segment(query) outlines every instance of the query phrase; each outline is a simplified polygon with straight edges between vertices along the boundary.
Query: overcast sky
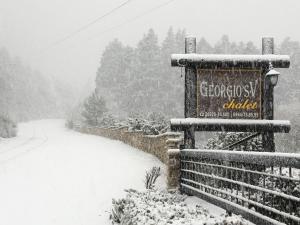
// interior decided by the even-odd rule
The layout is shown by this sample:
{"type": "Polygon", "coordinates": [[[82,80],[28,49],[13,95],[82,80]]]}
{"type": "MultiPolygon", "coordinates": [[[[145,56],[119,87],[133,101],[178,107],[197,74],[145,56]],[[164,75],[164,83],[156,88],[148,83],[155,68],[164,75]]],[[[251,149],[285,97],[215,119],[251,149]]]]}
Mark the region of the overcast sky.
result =
{"type": "Polygon", "coordinates": [[[160,40],[164,38],[169,27],[180,28],[186,28],[189,34],[192,34],[199,38],[203,35],[212,45],[224,34],[228,34],[231,40],[238,41],[246,41],[251,40],[259,45],[262,36],[274,36],[277,43],[288,36],[295,40],[300,40],[300,0],[294,0],[176,0],[161,8],[119,28],[103,34],[104,31],[118,25],[139,15],[148,10],[170,0],[134,0],[110,16],[93,25],[64,42],[53,46],[53,43],[109,11],[126,0],[0,0],[0,47],[5,46],[12,55],[21,57],[24,62],[48,76],[57,77],[77,86],[84,86],[88,80],[94,80],[97,67],[103,50],[110,40],[117,38],[126,44],[135,45],[138,41],[149,28],[153,28],[159,36],[160,40]]]}

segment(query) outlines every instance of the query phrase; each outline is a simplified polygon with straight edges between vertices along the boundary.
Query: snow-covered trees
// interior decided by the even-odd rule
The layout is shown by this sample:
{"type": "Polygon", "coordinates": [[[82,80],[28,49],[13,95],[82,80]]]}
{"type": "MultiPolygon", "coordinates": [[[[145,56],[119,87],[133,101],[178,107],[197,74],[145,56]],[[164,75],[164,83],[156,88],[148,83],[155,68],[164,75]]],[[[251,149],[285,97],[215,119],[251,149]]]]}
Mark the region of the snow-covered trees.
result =
{"type": "Polygon", "coordinates": [[[277,135],[277,140],[276,144],[284,151],[290,152],[299,151],[297,147],[300,143],[300,89],[299,91],[300,82],[299,78],[300,72],[300,44],[298,41],[294,41],[289,38],[285,38],[279,47],[276,49],[276,53],[285,54],[290,55],[291,59],[291,64],[289,69],[281,70],[281,75],[279,79],[278,83],[274,90],[275,98],[275,118],[285,118],[291,120],[292,127],[291,131],[289,135],[277,135]]]}
{"type": "Polygon", "coordinates": [[[132,112],[147,113],[153,111],[163,111],[167,101],[162,100],[167,98],[163,91],[172,87],[167,83],[167,74],[161,74],[160,48],[158,44],[158,39],[156,35],[151,28],[148,33],[144,35],[143,39],[139,42],[135,51],[135,55],[132,62],[132,69],[129,73],[133,75],[131,80],[130,80],[125,88],[122,92],[123,93],[121,97],[122,100],[121,107],[126,113],[132,112]]]}
{"type": "Polygon", "coordinates": [[[20,121],[51,117],[62,117],[71,104],[74,97],[70,88],[61,83],[43,75],[27,66],[23,64],[19,58],[11,57],[5,48],[0,48],[0,115],[9,115],[9,117],[15,121],[20,121]]]}
{"type": "Polygon", "coordinates": [[[96,80],[96,84],[104,86],[108,85],[114,87],[119,90],[130,77],[124,72],[129,69],[132,60],[133,50],[131,47],[125,47],[119,40],[115,39],[108,45],[104,51],[100,62],[101,66],[98,68],[96,80]]]}
{"type": "MultiPolygon", "coordinates": [[[[115,113],[125,117],[132,112],[136,112],[146,114],[150,112],[161,112],[168,117],[182,117],[184,105],[184,81],[181,75],[181,71],[170,66],[170,55],[173,53],[184,53],[184,39],[186,35],[185,30],[179,30],[175,31],[171,26],[168,31],[166,36],[162,41],[160,45],[158,38],[153,29],[149,30],[138,43],[136,47],[132,47],[124,46],[120,41],[115,40],[110,43],[105,50],[102,56],[96,79],[96,90],[99,95],[106,96],[107,102],[107,106],[115,113]]],[[[214,45],[212,45],[203,38],[200,38],[197,47],[197,53],[221,53],[244,54],[253,54],[260,53],[252,42],[240,42],[238,43],[230,41],[229,37],[224,35],[221,40],[214,45]]]]}
{"type": "Polygon", "coordinates": [[[84,104],[84,108],[82,112],[82,116],[84,117],[87,124],[92,126],[96,126],[100,124],[100,122],[103,117],[105,112],[107,112],[106,104],[104,98],[100,96],[95,92],[94,92],[85,100],[84,104]]]}
{"type": "Polygon", "coordinates": [[[136,48],[126,47],[116,40],[110,43],[102,55],[100,66],[97,73],[96,84],[97,93],[107,96],[107,105],[114,113],[125,117],[132,112],[136,112],[146,114],[150,112],[161,112],[168,116],[179,116],[183,111],[183,87],[179,71],[169,68],[169,58],[171,53],[177,51],[178,47],[183,48],[184,40],[184,32],[180,31],[176,33],[170,30],[167,37],[162,46],[159,46],[158,37],[151,28],[138,43],[136,48]],[[169,75],[174,72],[176,75],[169,75]],[[177,103],[175,99],[179,100],[177,103]]]}
{"type": "MultiPolygon", "coordinates": [[[[115,40],[108,45],[102,56],[96,79],[96,90],[99,95],[105,96],[107,105],[114,115],[126,118],[132,113],[137,113],[146,115],[152,112],[159,112],[164,114],[167,118],[178,117],[183,117],[184,101],[184,78],[180,76],[185,72],[170,66],[170,54],[175,53],[184,53],[184,39],[186,35],[185,30],[175,30],[170,28],[160,44],[154,30],[150,29],[142,38],[135,47],[130,47],[123,45],[120,41],[115,40]]],[[[275,91],[275,118],[286,119],[292,119],[294,126],[291,133],[293,137],[289,136],[285,136],[286,144],[293,143],[300,143],[298,132],[300,123],[298,114],[292,112],[300,112],[299,97],[299,79],[297,78],[300,71],[300,43],[286,38],[277,48],[276,53],[291,55],[291,68],[282,70],[283,76],[281,76],[275,91]],[[286,109],[291,107],[294,109],[287,111],[286,109]]],[[[244,42],[235,42],[225,35],[215,44],[211,43],[202,37],[198,38],[197,48],[197,52],[203,54],[262,54],[259,49],[252,41],[244,42]]],[[[291,151],[295,151],[295,147],[290,146],[291,151]]]]}
{"type": "Polygon", "coordinates": [[[277,51],[281,54],[285,54],[290,55],[291,59],[291,64],[289,69],[287,70],[282,70],[282,75],[278,83],[278,89],[276,89],[280,94],[275,96],[277,101],[284,104],[291,103],[299,103],[299,99],[300,93],[299,88],[300,82],[299,78],[300,68],[300,43],[297,41],[293,41],[289,38],[286,38],[279,47],[277,51]]]}

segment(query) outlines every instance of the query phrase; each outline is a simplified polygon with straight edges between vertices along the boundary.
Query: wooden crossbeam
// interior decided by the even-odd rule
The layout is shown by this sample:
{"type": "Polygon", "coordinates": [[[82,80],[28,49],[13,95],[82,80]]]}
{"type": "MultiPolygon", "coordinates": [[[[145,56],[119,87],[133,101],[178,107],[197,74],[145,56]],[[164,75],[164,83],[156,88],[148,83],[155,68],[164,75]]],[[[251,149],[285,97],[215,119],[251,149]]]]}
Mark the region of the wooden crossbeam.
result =
{"type": "Polygon", "coordinates": [[[288,68],[290,64],[290,57],[287,55],[238,55],[206,54],[171,54],[171,66],[177,67],[175,66],[181,67],[189,65],[195,65],[199,68],[209,69],[220,68],[268,68],[270,62],[274,68],[288,68]]]}
{"type": "Polygon", "coordinates": [[[172,131],[182,131],[186,130],[191,127],[193,127],[195,131],[202,131],[221,132],[219,131],[226,132],[265,132],[269,131],[277,133],[288,133],[291,127],[290,122],[286,120],[248,120],[242,119],[244,120],[232,119],[212,119],[190,118],[185,118],[181,119],[171,119],[170,123],[172,131]]]}
{"type": "Polygon", "coordinates": [[[267,167],[275,166],[276,167],[290,167],[300,169],[300,154],[292,153],[256,152],[231,151],[229,150],[218,150],[196,149],[184,149],[180,151],[182,156],[186,156],[199,158],[203,157],[204,158],[234,162],[246,163],[250,164],[253,163],[259,165],[263,165],[267,167]]]}

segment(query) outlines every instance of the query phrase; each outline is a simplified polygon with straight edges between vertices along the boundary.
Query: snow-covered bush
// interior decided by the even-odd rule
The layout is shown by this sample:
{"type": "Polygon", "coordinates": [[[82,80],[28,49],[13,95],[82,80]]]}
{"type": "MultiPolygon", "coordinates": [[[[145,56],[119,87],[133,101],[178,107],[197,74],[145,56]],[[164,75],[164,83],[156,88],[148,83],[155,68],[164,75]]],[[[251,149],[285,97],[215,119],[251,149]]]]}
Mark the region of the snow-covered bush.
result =
{"type": "Polygon", "coordinates": [[[129,130],[132,131],[141,131],[142,129],[142,127],[145,122],[143,119],[137,118],[129,118],[127,121],[128,127],[129,125],[129,130]]]}
{"type": "Polygon", "coordinates": [[[125,199],[115,200],[114,198],[112,201],[112,207],[110,215],[110,219],[111,219],[113,223],[121,223],[122,218],[124,214],[124,210],[126,203],[125,199]]]}
{"type": "Polygon", "coordinates": [[[70,108],[68,113],[66,113],[66,117],[65,126],[70,129],[74,129],[76,127],[80,127],[86,125],[85,120],[85,119],[82,115],[84,108],[83,102],[76,105],[71,108],[70,108]]]}
{"type": "Polygon", "coordinates": [[[144,133],[144,134],[153,135],[157,135],[163,133],[165,133],[169,128],[169,123],[165,117],[160,113],[151,113],[148,117],[145,124],[143,125],[142,129],[144,133]]]}
{"type": "Polygon", "coordinates": [[[15,137],[17,133],[17,127],[16,123],[11,120],[8,116],[0,116],[0,137],[5,138],[15,137]]]}
{"type": "MultiPolygon", "coordinates": [[[[233,132],[220,132],[215,135],[215,137],[209,139],[207,145],[204,147],[207,149],[224,149],[228,146],[242,139],[247,137],[253,133],[233,132]]],[[[240,144],[233,147],[232,150],[241,151],[263,151],[261,138],[257,137],[240,144]]]]}
{"type": "Polygon", "coordinates": [[[112,224],[129,225],[164,225],[168,224],[179,225],[223,225],[245,225],[248,223],[240,217],[235,215],[231,216],[224,215],[218,216],[214,216],[206,209],[199,205],[194,206],[190,206],[185,202],[187,196],[172,192],[153,190],[142,191],[130,190],[126,190],[127,194],[125,198],[117,201],[113,200],[113,205],[110,217],[112,224]]]}
{"type": "Polygon", "coordinates": [[[70,118],[66,120],[65,125],[67,128],[72,129],[74,128],[74,121],[70,118]]]}
{"type": "Polygon", "coordinates": [[[169,124],[166,118],[160,113],[152,113],[147,116],[148,117],[143,117],[139,115],[137,117],[133,118],[132,117],[127,120],[127,123],[129,127],[129,130],[134,131],[143,131],[144,134],[149,135],[157,135],[163,133],[165,133],[169,128],[169,124]]]}
{"type": "Polygon", "coordinates": [[[100,97],[99,98],[95,92],[85,100],[84,104],[77,107],[67,121],[66,124],[67,127],[72,129],[72,127],[75,123],[83,124],[90,126],[113,127],[120,127],[127,126],[129,131],[141,131],[147,135],[156,135],[164,133],[169,129],[169,123],[167,119],[160,113],[152,113],[147,116],[135,113],[130,115],[129,119],[120,119],[108,112],[104,99],[100,97]],[[81,112],[80,116],[77,115],[76,110],[81,112]]]}
{"type": "Polygon", "coordinates": [[[147,171],[146,172],[145,181],[145,185],[146,189],[152,189],[156,186],[155,185],[157,179],[161,174],[161,172],[160,167],[153,167],[151,170],[147,171]]]}
{"type": "Polygon", "coordinates": [[[117,119],[111,114],[107,113],[105,113],[99,122],[99,124],[97,125],[108,127],[114,126],[118,126],[118,124],[119,124],[117,119]]]}

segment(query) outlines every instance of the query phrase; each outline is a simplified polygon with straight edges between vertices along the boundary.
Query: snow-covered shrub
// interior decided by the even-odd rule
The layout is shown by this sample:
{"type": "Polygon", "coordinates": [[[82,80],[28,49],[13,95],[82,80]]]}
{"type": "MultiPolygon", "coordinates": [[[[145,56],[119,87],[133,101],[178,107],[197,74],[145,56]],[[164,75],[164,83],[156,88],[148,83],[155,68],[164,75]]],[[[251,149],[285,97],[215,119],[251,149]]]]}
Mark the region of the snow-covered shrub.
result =
{"type": "Polygon", "coordinates": [[[154,113],[149,114],[148,118],[147,119],[148,123],[144,124],[143,128],[142,129],[145,134],[152,134],[156,135],[158,134],[165,133],[169,128],[169,122],[163,114],[154,112],[154,113]]]}
{"type": "Polygon", "coordinates": [[[157,179],[161,174],[161,172],[160,167],[153,167],[151,170],[147,171],[146,172],[145,181],[145,185],[146,189],[152,189],[156,186],[155,185],[157,179]]]}
{"type": "Polygon", "coordinates": [[[82,126],[86,125],[86,123],[85,119],[82,115],[83,110],[84,112],[84,107],[83,102],[82,102],[78,104],[69,109],[70,110],[66,113],[66,117],[65,126],[70,129],[78,128],[82,126]]]}
{"type": "Polygon", "coordinates": [[[110,220],[112,220],[112,223],[120,223],[124,214],[125,202],[126,204],[125,199],[116,200],[114,198],[112,201],[112,207],[110,215],[110,220]]]}
{"type": "Polygon", "coordinates": [[[118,121],[112,114],[106,113],[102,118],[99,123],[100,126],[111,127],[111,126],[115,126],[119,123],[117,123],[118,121]]]}
{"type": "Polygon", "coordinates": [[[144,134],[149,135],[157,135],[163,133],[165,133],[169,128],[169,124],[167,120],[162,114],[158,113],[152,113],[145,117],[138,115],[137,117],[133,118],[132,117],[127,120],[127,123],[129,127],[129,130],[134,131],[143,131],[144,134]]]}
{"type": "Polygon", "coordinates": [[[67,119],[65,125],[67,128],[72,129],[74,128],[74,121],[71,119],[67,119]]]}
{"type": "MultiPolygon", "coordinates": [[[[247,137],[253,133],[233,132],[219,132],[217,133],[216,133],[215,137],[209,139],[207,145],[204,147],[207,149],[224,149],[228,146],[242,139],[247,137]]],[[[233,147],[232,150],[241,151],[263,151],[261,138],[257,137],[240,144],[233,147]]]]}
{"type": "Polygon", "coordinates": [[[11,120],[8,116],[0,116],[0,137],[5,138],[15,137],[17,133],[17,127],[16,123],[11,120]]]}
{"type": "Polygon", "coordinates": [[[206,209],[199,205],[193,206],[188,205],[185,200],[186,200],[187,196],[172,192],[153,190],[142,191],[130,190],[126,190],[127,194],[125,198],[118,201],[113,200],[113,205],[110,217],[112,224],[129,225],[164,225],[168,224],[179,225],[223,225],[245,225],[248,223],[240,217],[235,215],[231,216],[224,215],[218,216],[214,216],[206,209]]]}
{"type": "Polygon", "coordinates": [[[145,122],[143,119],[139,118],[128,118],[127,121],[127,123],[129,127],[129,131],[141,131],[142,129],[142,127],[145,122]]]}
{"type": "MultiPolygon", "coordinates": [[[[121,120],[109,113],[107,111],[104,100],[100,97],[96,97],[94,93],[85,101],[84,105],[81,110],[82,112],[81,116],[83,117],[83,123],[89,126],[114,127],[120,127],[127,126],[129,131],[141,131],[147,135],[156,135],[164,133],[169,129],[169,123],[167,119],[160,113],[152,113],[147,116],[139,114],[133,114],[126,120],[121,120]]],[[[82,123],[82,119],[75,119],[79,122],[82,123]]],[[[73,120],[72,116],[71,119],[69,120],[73,120]]]]}
{"type": "Polygon", "coordinates": [[[163,115],[159,113],[151,113],[148,117],[145,124],[143,125],[142,129],[144,133],[145,134],[149,134],[156,135],[164,133],[169,129],[169,123],[163,115]]]}

